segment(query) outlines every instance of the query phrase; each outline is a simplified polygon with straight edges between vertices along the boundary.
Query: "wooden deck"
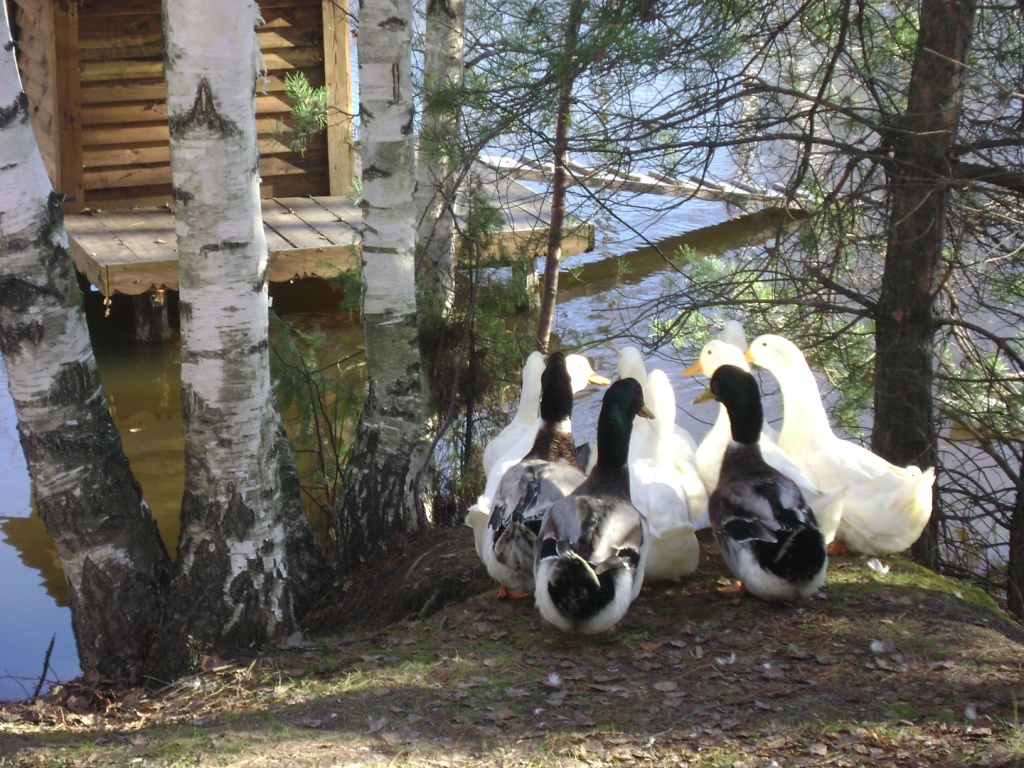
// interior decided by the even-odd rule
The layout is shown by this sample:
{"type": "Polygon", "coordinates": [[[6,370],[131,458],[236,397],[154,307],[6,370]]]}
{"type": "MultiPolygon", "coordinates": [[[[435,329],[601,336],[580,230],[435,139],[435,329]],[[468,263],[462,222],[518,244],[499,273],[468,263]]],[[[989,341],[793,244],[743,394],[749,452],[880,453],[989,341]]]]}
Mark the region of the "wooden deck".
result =
{"type": "MultiPolygon", "coordinates": [[[[178,271],[174,215],[168,207],[89,211],[65,216],[72,256],[77,269],[107,297],[117,293],[135,295],[158,289],[178,290],[178,271]]],[[[345,197],[289,197],[262,200],[262,213],[270,260],[270,281],[283,282],[306,277],[332,277],[357,265],[361,255],[361,210],[345,197]]],[[[541,256],[545,252],[550,207],[545,196],[512,179],[503,178],[486,168],[477,168],[482,183],[490,189],[491,202],[503,211],[507,224],[495,237],[490,259],[541,256]]],[[[593,225],[583,224],[568,231],[563,242],[563,254],[570,255],[593,248],[593,225]]]]}
{"type": "MultiPolygon", "coordinates": [[[[73,260],[78,270],[107,297],[117,293],[136,295],[160,287],[178,291],[178,270],[174,214],[169,208],[91,211],[65,217],[73,260]]],[[[268,198],[262,202],[262,212],[270,259],[270,281],[281,282],[303,277],[332,277],[355,266],[359,257],[361,211],[344,197],[268,198]]]]}

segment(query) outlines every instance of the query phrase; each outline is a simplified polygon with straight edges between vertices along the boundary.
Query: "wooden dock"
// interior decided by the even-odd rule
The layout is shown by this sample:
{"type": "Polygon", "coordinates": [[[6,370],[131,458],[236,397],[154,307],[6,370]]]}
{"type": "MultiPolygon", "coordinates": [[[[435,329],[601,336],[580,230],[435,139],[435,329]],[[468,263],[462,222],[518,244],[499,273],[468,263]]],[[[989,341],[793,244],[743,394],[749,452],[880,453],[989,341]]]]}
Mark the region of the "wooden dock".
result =
{"type": "MultiPolygon", "coordinates": [[[[730,182],[704,177],[674,178],[653,171],[628,173],[607,172],[570,162],[566,166],[570,183],[604,190],[718,201],[739,205],[755,205],[765,207],[799,207],[799,203],[789,198],[780,190],[762,189],[739,182],[730,182]]],[[[517,159],[504,156],[480,156],[478,162],[506,178],[551,184],[553,176],[553,165],[524,157],[517,159]]]]}
{"type": "MultiPolygon", "coordinates": [[[[169,207],[98,210],[65,216],[72,256],[77,269],[106,297],[116,294],[138,295],[153,290],[178,290],[178,269],[174,215],[169,207]]],[[[262,213],[270,260],[269,280],[277,283],[308,277],[331,278],[356,266],[361,258],[362,211],[345,197],[287,197],[262,200],[262,213]]],[[[476,169],[494,204],[503,211],[507,224],[496,234],[489,260],[541,256],[545,252],[549,220],[549,204],[546,197],[513,180],[482,167],[476,169]]],[[[570,230],[563,241],[563,253],[568,255],[592,249],[594,237],[592,224],[582,224],[570,230]]]]}

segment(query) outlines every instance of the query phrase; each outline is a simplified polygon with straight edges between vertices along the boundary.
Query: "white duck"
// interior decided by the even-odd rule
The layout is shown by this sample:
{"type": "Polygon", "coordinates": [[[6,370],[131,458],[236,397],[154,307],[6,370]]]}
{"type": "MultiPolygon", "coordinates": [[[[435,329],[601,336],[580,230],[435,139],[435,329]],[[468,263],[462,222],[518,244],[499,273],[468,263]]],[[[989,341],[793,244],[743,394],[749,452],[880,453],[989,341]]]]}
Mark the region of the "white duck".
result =
{"type": "Polygon", "coordinates": [[[632,503],[646,516],[651,536],[650,550],[646,565],[646,578],[676,580],[694,571],[699,562],[699,545],[695,533],[695,524],[706,514],[708,494],[698,475],[695,464],[678,462],[674,449],[675,396],[667,374],[658,368],[648,374],[644,397],[646,406],[653,416],[649,421],[651,434],[641,443],[631,437],[628,464],[632,503]]]}
{"type": "Polygon", "coordinates": [[[748,371],[729,364],[719,366],[711,378],[710,391],[727,409],[731,426],[731,439],[726,450],[718,483],[708,502],[711,527],[723,559],[741,582],[742,588],[767,601],[789,601],[810,596],[825,583],[827,568],[827,551],[824,538],[816,526],[815,517],[796,484],[762,460],[759,444],[763,415],[758,383],[748,371]]]}
{"type": "Polygon", "coordinates": [[[503,475],[490,506],[490,513],[481,541],[482,558],[488,572],[501,586],[498,596],[524,596],[534,592],[534,542],[548,508],[553,502],[571,493],[586,477],[578,464],[571,428],[573,392],[564,354],[556,352],[549,356],[542,378],[540,412],[541,424],[532,447],[525,457],[503,475]]]}
{"type": "MultiPolygon", "coordinates": [[[[845,487],[827,493],[815,486],[799,467],[763,430],[758,443],[764,460],[767,464],[788,477],[796,483],[810,507],[814,510],[819,528],[829,544],[835,537],[842,513],[845,487]]],[[[731,426],[727,408],[722,403],[717,419],[695,451],[695,461],[698,473],[706,488],[711,492],[717,486],[723,458],[731,439],[731,426]]],[[[703,347],[697,361],[682,372],[685,377],[702,373],[710,378],[721,365],[732,365],[749,372],[749,366],[742,351],[736,345],[719,340],[712,340],[703,347]]]]}
{"type": "Polygon", "coordinates": [[[782,389],[784,416],[778,443],[818,487],[827,490],[848,486],[836,539],[854,551],[868,555],[884,555],[903,551],[916,541],[931,516],[934,468],[922,470],[914,466],[900,467],[893,465],[860,445],[840,438],[833,433],[813,374],[802,352],[791,341],[770,333],[756,338],[748,350],[748,360],[771,371],[782,389]]]}
{"type": "Polygon", "coordinates": [[[570,632],[595,633],[610,629],[621,619],[641,590],[650,543],[647,519],[631,504],[627,466],[630,437],[636,415],[644,412],[642,388],[634,379],[623,379],[612,384],[604,396],[597,429],[598,462],[585,482],[564,499],[554,502],[549,508],[535,546],[536,604],[543,618],[560,629],[570,632]]]}

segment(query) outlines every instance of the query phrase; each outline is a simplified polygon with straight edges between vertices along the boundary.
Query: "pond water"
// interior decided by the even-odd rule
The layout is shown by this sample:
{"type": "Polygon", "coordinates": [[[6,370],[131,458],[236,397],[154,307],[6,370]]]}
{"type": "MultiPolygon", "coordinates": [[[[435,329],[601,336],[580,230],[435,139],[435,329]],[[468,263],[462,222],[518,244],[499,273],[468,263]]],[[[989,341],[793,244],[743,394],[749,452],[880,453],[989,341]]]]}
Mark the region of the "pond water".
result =
{"type": "MultiPolygon", "coordinates": [[[[52,682],[72,679],[79,671],[67,604],[67,590],[56,552],[30,502],[30,481],[18,439],[15,418],[4,371],[0,365],[0,476],[5,492],[0,502],[0,615],[6,619],[0,626],[0,700],[31,696],[40,677],[49,644],[53,640],[45,691],[52,682]]],[[[87,301],[95,351],[105,389],[127,455],[171,552],[178,536],[177,518],[183,489],[183,444],[180,409],[179,343],[176,337],[163,344],[145,344],[133,341],[131,303],[115,304],[111,318],[103,318],[95,293],[87,301]]],[[[621,342],[613,338],[635,323],[637,305],[661,294],[669,271],[655,249],[638,247],[638,240],[624,237],[565,261],[554,331],[567,338],[576,333],[600,340],[586,350],[599,371],[614,378],[621,342]]],[[[724,204],[692,200],[645,230],[644,235],[667,253],[677,244],[688,243],[702,253],[721,253],[764,236],[763,224],[755,219],[732,220],[724,204]]],[[[360,344],[359,328],[340,313],[308,308],[316,304],[294,286],[274,288],[275,310],[301,327],[328,330],[356,349],[360,344]]],[[[715,407],[689,405],[704,384],[679,377],[680,362],[649,360],[649,366],[665,367],[676,388],[680,424],[699,439],[716,413],[715,407]]],[[[578,439],[593,439],[603,389],[590,387],[578,396],[573,422],[578,439]]]]}

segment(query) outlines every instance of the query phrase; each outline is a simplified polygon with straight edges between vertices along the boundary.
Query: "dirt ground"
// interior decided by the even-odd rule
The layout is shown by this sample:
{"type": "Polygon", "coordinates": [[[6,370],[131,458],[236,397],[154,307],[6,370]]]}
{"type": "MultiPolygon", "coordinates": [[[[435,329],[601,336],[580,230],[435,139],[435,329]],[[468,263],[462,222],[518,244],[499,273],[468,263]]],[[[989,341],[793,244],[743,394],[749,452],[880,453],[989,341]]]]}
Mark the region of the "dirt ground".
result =
{"type": "Polygon", "coordinates": [[[398,541],[390,559],[339,585],[315,612],[308,631],[253,659],[204,659],[202,672],[164,691],[109,694],[71,683],[34,702],[0,707],[0,766],[720,766],[1023,766],[1024,740],[1019,704],[1024,697],[1024,632],[979,591],[929,573],[900,558],[885,558],[881,569],[854,555],[832,558],[828,585],[820,596],[790,607],[722,597],[715,588],[728,573],[707,536],[698,572],[679,583],[648,586],[614,632],[594,637],[567,636],[543,623],[530,601],[500,601],[475,554],[468,527],[435,531],[398,541]]]}

